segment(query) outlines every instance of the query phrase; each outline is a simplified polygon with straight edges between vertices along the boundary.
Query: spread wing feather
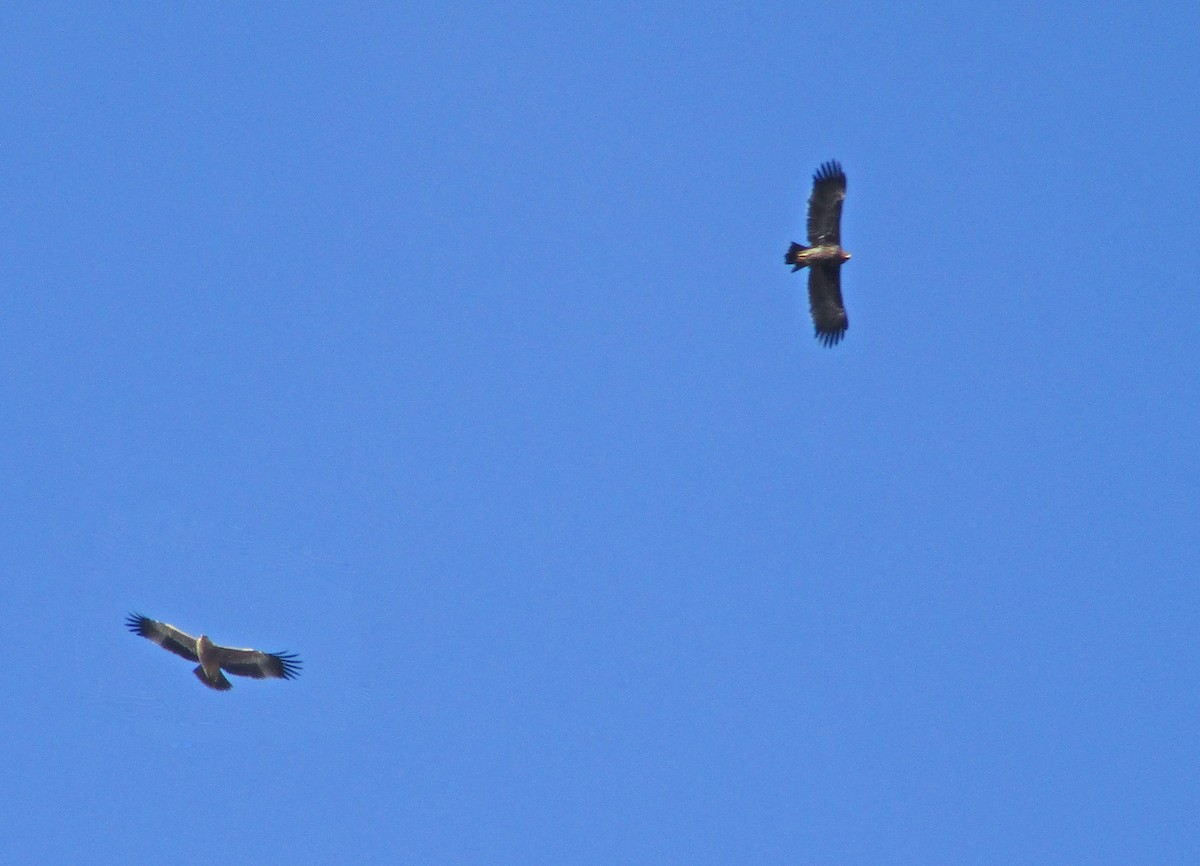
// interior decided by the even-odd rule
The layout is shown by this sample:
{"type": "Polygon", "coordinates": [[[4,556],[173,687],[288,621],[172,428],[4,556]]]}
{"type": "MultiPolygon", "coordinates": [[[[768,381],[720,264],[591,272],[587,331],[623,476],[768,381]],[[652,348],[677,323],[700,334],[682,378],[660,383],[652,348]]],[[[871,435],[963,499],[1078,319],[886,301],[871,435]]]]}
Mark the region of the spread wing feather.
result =
{"type": "Polygon", "coordinates": [[[299,675],[301,661],[292,653],[268,653],[251,649],[241,649],[213,646],[222,669],[234,675],[256,678],[273,678],[292,679],[299,675]]]}
{"type": "Polygon", "coordinates": [[[840,164],[836,161],[829,161],[820,166],[813,179],[813,188],[809,201],[807,232],[810,246],[831,245],[840,245],[840,223],[843,201],[846,194],[846,177],[840,164]]]}
{"type": "Polygon", "coordinates": [[[199,661],[197,650],[197,639],[168,624],[156,621],[137,613],[132,613],[127,618],[125,624],[130,631],[148,639],[177,655],[194,662],[199,661]]]}
{"type": "Polygon", "coordinates": [[[840,287],[840,268],[834,265],[818,263],[810,266],[808,283],[811,313],[818,339],[826,346],[836,345],[842,338],[848,327],[848,319],[843,303],[840,287]]]}

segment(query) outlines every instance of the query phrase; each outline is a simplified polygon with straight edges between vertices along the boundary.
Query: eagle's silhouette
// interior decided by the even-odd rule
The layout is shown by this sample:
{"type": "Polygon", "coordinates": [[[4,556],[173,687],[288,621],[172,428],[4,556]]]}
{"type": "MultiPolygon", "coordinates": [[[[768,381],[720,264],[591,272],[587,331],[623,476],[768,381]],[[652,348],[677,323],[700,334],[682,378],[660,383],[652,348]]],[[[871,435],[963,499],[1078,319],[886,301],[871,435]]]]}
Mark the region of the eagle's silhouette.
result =
{"type": "Polygon", "coordinates": [[[807,234],[809,247],[793,242],[785,255],[785,262],[793,267],[793,272],[805,267],[809,269],[808,285],[811,313],[817,337],[826,347],[834,345],[842,339],[849,325],[840,288],[840,268],[852,256],[840,246],[840,219],[847,186],[845,173],[838,161],[830,161],[821,165],[814,175],[813,187],[808,206],[807,234]]]}

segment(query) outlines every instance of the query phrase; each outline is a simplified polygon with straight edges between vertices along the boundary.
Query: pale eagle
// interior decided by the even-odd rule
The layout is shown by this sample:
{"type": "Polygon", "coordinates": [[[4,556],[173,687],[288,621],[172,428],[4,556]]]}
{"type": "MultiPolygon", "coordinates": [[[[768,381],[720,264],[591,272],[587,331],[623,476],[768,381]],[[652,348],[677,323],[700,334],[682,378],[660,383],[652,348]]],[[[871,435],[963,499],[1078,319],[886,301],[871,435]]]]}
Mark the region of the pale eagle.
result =
{"type": "Polygon", "coordinates": [[[817,337],[826,347],[834,345],[842,339],[849,325],[840,289],[840,271],[842,264],[852,256],[840,246],[840,219],[847,186],[845,175],[838,161],[829,161],[820,166],[813,179],[813,187],[808,206],[807,229],[809,247],[793,242],[785,255],[785,263],[793,266],[793,272],[805,267],[809,268],[808,285],[810,309],[817,337]]]}
{"type": "Polygon", "coordinates": [[[295,655],[287,653],[267,653],[256,650],[230,648],[215,644],[205,635],[193,637],[168,624],[134,613],[127,616],[126,625],[129,630],[190,661],[200,663],[193,671],[203,683],[213,689],[224,691],[233,687],[222,671],[235,675],[257,678],[276,678],[291,679],[298,676],[301,662],[295,655]]]}

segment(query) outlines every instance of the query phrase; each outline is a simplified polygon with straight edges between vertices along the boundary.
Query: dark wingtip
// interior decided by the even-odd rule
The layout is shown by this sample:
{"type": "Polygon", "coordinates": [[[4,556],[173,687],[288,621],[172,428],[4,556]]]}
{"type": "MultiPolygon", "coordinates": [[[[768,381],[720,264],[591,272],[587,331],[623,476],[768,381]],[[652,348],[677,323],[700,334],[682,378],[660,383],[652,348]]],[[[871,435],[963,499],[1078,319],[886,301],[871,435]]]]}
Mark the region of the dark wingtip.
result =
{"type": "Polygon", "coordinates": [[[843,328],[836,330],[822,330],[818,328],[815,333],[816,339],[826,347],[831,347],[838,344],[843,338],[847,328],[843,328]]]}
{"type": "Polygon", "coordinates": [[[133,612],[126,617],[125,624],[130,631],[141,636],[145,636],[144,627],[143,623],[149,619],[138,612],[133,612]]]}
{"type": "Polygon", "coordinates": [[[303,663],[295,654],[284,652],[279,652],[270,654],[279,661],[282,673],[282,678],[287,679],[297,678],[300,673],[303,663]]]}
{"type": "Polygon", "coordinates": [[[814,182],[819,182],[827,180],[838,180],[845,183],[845,175],[841,165],[837,160],[830,160],[821,164],[814,176],[814,182]]]}

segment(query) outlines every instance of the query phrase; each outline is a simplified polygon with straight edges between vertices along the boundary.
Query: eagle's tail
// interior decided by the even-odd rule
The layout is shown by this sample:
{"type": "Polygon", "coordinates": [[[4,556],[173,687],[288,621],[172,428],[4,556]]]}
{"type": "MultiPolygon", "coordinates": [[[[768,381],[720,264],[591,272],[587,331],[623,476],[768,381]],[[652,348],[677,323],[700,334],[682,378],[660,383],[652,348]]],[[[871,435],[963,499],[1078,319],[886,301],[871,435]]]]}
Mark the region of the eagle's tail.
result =
{"type": "Polygon", "coordinates": [[[799,255],[809,248],[794,242],[792,242],[785,256],[785,263],[793,266],[793,272],[798,271],[807,265],[799,255]]]}
{"type": "Polygon", "coordinates": [[[206,685],[216,690],[224,691],[232,689],[231,684],[224,675],[224,672],[218,669],[214,677],[210,678],[204,670],[203,665],[198,665],[194,670],[194,674],[206,685]]]}

